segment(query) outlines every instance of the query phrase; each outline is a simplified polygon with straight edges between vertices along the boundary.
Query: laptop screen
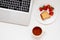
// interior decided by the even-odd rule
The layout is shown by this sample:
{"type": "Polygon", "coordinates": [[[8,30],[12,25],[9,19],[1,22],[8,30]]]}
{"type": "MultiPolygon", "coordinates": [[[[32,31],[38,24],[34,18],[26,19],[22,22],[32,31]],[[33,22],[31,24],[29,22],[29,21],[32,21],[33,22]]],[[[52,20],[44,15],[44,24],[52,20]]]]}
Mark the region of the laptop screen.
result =
{"type": "Polygon", "coordinates": [[[0,0],[0,7],[9,9],[16,10],[20,11],[29,12],[29,9],[31,0],[0,0]]]}

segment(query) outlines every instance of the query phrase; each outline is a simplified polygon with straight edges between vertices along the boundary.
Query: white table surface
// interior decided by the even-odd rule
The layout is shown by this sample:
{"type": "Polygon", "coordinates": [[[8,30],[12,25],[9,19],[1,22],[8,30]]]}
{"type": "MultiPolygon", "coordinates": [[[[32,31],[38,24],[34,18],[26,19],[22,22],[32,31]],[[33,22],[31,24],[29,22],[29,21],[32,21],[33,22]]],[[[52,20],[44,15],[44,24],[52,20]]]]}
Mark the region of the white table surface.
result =
{"type": "MultiPolygon", "coordinates": [[[[34,13],[33,11],[31,17],[31,18],[29,26],[24,26],[11,24],[0,22],[0,40],[35,40],[32,36],[32,32],[31,34],[32,29],[34,26],[38,26],[42,27],[45,33],[44,34],[41,39],[44,40],[60,40],[60,7],[58,10],[57,17],[54,23],[48,25],[44,25],[37,22],[37,20],[35,20],[34,13]]],[[[58,1],[59,1],[60,0],[58,0],[58,1]]],[[[58,3],[58,5],[59,5],[59,4],[58,3]]],[[[40,39],[39,38],[39,40],[40,40],[40,39]]]]}

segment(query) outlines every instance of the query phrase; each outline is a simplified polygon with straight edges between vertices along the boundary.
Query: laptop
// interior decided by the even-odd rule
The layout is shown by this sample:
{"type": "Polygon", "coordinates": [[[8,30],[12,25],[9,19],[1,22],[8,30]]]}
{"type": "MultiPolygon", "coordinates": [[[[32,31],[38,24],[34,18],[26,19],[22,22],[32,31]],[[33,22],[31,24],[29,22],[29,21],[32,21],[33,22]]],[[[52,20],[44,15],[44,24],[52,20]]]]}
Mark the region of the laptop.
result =
{"type": "Polygon", "coordinates": [[[13,24],[24,25],[29,25],[31,13],[32,4],[32,0],[0,0],[0,22],[13,23],[13,24]]]}

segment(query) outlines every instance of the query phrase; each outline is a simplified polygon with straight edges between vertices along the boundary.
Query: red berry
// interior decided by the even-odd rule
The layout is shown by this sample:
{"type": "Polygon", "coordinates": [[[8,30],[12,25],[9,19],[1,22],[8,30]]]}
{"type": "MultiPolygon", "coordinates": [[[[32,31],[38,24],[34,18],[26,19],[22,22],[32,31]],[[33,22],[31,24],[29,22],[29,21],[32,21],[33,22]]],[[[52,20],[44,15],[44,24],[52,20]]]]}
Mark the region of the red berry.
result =
{"type": "Polygon", "coordinates": [[[50,12],[49,15],[53,16],[54,14],[54,12],[50,12]]]}
{"type": "Polygon", "coordinates": [[[53,8],[51,7],[50,6],[49,11],[53,11],[53,8]]]}
{"type": "Polygon", "coordinates": [[[40,7],[39,10],[42,11],[43,9],[44,8],[40,7]]]}
{"type": "Polygon", "coordinates": [[[43,9],[46,10],[47,10],[47,6],[43,6],[43,9]]]}
{"type": "Polygon", "coordinates": [[[47,7],[48,8],[51,6],[48,4],[47,7]]]}

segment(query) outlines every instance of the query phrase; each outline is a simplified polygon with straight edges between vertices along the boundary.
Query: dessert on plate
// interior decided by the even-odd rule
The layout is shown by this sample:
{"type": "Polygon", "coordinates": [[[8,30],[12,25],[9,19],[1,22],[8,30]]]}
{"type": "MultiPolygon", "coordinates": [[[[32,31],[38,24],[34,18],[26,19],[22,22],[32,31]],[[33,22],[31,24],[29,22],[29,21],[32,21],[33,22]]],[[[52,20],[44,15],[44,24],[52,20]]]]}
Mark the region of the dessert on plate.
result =
{"type": "Polygon", "coordinates": [[[42,19],[43,20],[47,19],[51,17],[48,13],[49,12],[45,11],[40,14],[40,15],[42,19]]]}
{"type": "Polygon", "coordinates": [[[50,5],[45,5],[39,8],[39,9],[41,13],[40,16],[42,20],[45,20],[51,18],[51,16],[55,15],[54,14],[53,10],[54,12],[54,8],[50,5]]]}

